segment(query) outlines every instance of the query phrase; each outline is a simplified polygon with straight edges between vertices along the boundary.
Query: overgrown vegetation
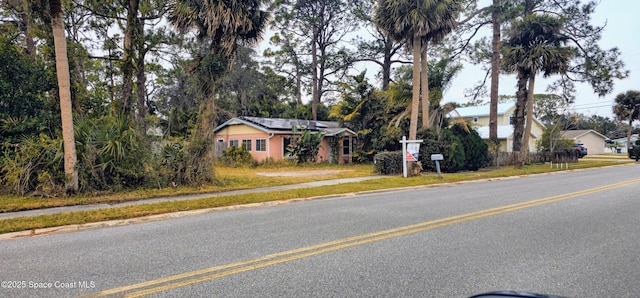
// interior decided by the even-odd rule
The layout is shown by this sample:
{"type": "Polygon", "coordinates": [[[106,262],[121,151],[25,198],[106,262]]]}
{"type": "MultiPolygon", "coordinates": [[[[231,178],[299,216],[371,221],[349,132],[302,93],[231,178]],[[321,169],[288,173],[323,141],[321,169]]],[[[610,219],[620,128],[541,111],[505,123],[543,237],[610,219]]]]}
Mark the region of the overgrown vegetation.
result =
{"type": "Polygon", "coordinates": [[[222,152],[222,156],[218,157],[218,163],[222,166],[233,167],[252,166],[256,166],[257,162],[253,159],[250,153],[243,148],[240,148],[235,146],[231,146],[222,152]]]}
{"type": "Polygon", "coordinates": [[[312,132],[309,130],[305,129],[299,134],[297,134],[297,128],[294,128],[294,135],[288,148],[286,148],[289,155],[293,156],[296,162],[301,163],[316,162],[317,157],[320,149],[320,144],[324,136],[323,132],[312,132]]]}

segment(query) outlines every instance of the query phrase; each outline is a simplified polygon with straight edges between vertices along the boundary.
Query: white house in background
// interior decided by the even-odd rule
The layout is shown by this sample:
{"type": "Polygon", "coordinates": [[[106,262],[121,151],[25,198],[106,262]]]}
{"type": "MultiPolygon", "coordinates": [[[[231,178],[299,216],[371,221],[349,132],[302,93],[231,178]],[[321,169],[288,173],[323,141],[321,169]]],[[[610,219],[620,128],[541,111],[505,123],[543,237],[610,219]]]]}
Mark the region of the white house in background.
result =
{"type": "Polygon", "coordinates": [[[561,131],[562,137],[575,141],[575,143],[582,143],[587,149],[589,155],[598,154],[602,154],[606,152],[606,141],[610,139],[594,130],[569,130],[567,131],[561,131]]]}
{"type": "MultiPolygon", "coordinates": [[[[612,139],[611,142],[618,142],[620,145],[621,153],[627,153],[628,151],[627,141],[627,137],[622,137],[624,138],[612,139]]],[[[635,134],[631,135],[631,144],[633,145],[640,137],[638,134],[635,134]]]]}
{"type": "MultiPolygon", "coordinates": [[[[497,123],[497,131],[500,144],[499,150],[503,152],[512,152],[513,142],[513,132],[514,128],[511,121],[514,117],[516,107],[515,103],[498,104],[497,123]]],[[[489,105],[484,105],[458,108],[449,114],[450,119],[459,117],[464,119],[467,123],[471,123],[472,127],[477,130],[482,138],[488,140],[489,138],[489,105]]],[[[528,144],[530,152],[536,152],[536,143],[543,134],[544,126],[539,120],[534,118],[531,132],[531,136],[528,144]]]]}

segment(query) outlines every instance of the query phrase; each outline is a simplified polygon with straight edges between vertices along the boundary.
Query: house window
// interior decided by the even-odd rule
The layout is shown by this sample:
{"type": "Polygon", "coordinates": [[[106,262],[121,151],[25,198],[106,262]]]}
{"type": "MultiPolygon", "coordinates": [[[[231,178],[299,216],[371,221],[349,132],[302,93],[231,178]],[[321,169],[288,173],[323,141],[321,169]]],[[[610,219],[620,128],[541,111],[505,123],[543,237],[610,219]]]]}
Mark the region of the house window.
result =
{"type": "Polygon", "coordinates": [[[291,141],[290,137],[284,137],[283,140],[283,157],[288,157],[289,155],[288,149],[291,145],[291,141]]]}
{"type": "Polygon", "coordinates": [[[256,139],[256,151],[261,152],[265,152],[266,150],[266,139],[256,139]]]}
{"type": "Polygon", "coordinates": [[[478,123],[479,120],[478,117],[473,117],[473,123],[478,123]]]}
{"type": "Polygon", "coordinates": [[[251,151],[252,148],[251,139],[243,139],[242,142],[242,148],[247,151],[251,151]]]}
{"type": "Polygon", "coordinates": [[[233,140],[233,139],[229,141],[229,146],[232,147],[232,146],[239,147],[239,141],[237,139],[233,140]]]}
{"type": "Polygon", "coordinates": [[[344,138],[343,141],[343,156],[347,156],[350,155],[350,138],[344,138]]]}

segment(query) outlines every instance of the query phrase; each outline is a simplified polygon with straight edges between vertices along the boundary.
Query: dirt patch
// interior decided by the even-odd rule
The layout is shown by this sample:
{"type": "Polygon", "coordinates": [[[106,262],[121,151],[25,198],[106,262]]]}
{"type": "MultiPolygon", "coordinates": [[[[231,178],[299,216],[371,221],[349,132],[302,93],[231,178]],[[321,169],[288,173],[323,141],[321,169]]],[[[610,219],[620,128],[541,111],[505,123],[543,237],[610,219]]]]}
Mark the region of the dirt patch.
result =
{"type": "Polygon", "coordinates": [[[278,177],[301,177],[318,176],[322,176],[335,175],[339,173],[353,171],[351,170],[315,170],[311,171],[294,171],[272,172],[257,172],[256,174],[261,176],[278,177]]]}

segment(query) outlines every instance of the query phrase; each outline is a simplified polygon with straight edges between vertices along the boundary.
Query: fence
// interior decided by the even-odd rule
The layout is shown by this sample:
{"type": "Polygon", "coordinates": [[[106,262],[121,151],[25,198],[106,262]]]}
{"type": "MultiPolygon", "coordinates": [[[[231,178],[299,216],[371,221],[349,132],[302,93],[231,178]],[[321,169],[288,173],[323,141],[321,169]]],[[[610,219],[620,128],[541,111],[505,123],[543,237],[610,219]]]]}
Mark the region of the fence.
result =
{"type": "MultiPolygon", "coordinates": [[[[529,153],[525,161],[525,164],[540,164],[548,162],[557,163],[574,163],[578,162],[578,155],[573,151],[564,151],[560,152],[551,152],[529,153]]],[[[498,152],[494,153],[489,153],[489,166],[509,166],[518,164],[519,158],[519,152],[498,152]]]]}

